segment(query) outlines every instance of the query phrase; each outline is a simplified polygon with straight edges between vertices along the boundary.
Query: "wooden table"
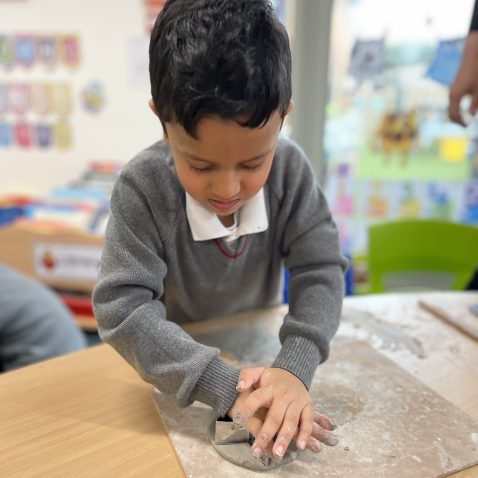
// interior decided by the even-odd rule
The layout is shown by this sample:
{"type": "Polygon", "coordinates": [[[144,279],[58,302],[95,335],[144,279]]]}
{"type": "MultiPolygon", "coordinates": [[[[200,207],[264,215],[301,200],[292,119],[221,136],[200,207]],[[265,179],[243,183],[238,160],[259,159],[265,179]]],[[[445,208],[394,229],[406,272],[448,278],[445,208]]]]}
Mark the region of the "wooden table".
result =
{"type": "MultiPolygon", "coordinates": [[[[132,477],[185,477],[153,404],[150,386],[142,382],[135,372],[109,346],[101,345],[87,350],[48,361],[0,376],[0,477],[7,477],[132,477]]],[[[478,419],[478,343],[417,307],[417,299],[425,297],[439,300],[442,294],[383,295],[346,298],[344,306],[344,321],[335,340],[344,341],[354,321],[371,324],[367,314],[399,325],[416,337],[423,347],[423,357],[399,344],[391,345],[379,341],[371,329],[361,328],[363,339],[368,339],[373,346],[474,418],[478,419]]],[[[271,310],[245,314],[186,326],[187,330],[194,335],[203,335],[209,332],[224,332],[237,327],[238,321],[243,324],[263,324],[268,331],[275,333],[287,308],[279,307],[271,310]]],[[[478,294],[457,293],[452,296],[458,303],[478,301],[478,294]]],[[[478,467],[452,475],[461,478],[478,477],[478,467]]]]}
{"type": "Polygon", "coordinates": [[[0,477],[21,478],[113,477],[117,478],[144,477],[184,478],[184,474],[151,398],[151,387],[143,382],[132,368],[110,346],[100,345],[92,348],[4,374],[0,376],[0,477]]]}

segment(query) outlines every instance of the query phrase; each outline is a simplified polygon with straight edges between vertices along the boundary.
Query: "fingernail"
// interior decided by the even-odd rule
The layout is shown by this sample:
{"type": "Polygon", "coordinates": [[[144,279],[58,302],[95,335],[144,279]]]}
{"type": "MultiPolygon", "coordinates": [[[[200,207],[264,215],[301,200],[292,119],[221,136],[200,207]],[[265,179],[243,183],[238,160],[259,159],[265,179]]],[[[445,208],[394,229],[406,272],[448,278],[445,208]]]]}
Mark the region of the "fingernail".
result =
{"type": "Polygon", "coordinates": [[[239,382],[236,387],[236,391],[237,389],[238,391],[244,389],[246,385],[244,381],[242,380],[240,381],[239,382]]]}
{"type": "Polygon", "coordinates": [[[252,448],[252,453],[254,457],[258,459],[260,458],[262,454],[262,450],[258,447],[254,447],[256,448],[252,448]]]}
{"type": "Polygon", "coordinates": [[[329,420],[329,423],[332,430],[335,430],[337,427],[337,425],[333,422],[329,420]]]}
{"type": "Polygon", "coordinates": [[[321,451],[321,447],[318,441],[316,440],[312,440],[309,442],[309,446],[310,450],[314,452],[314,453],[318,453],[321,451]]]}
{"type": "Polygon", "coordinates": [[[274,449],[275,456],[276,455],[280,457],[283,457],[285,452],[285,450],[283,446],[281,444],[274,449]]]}
{"type": "Polygon", "coordinates": [[[339,440],[338,439],[337,435],[331,433],[324,437],[324,443],[330,446],[335,446],[337,445],[339,440]]]}
{"type": "Polygon", "coordinates": [[[306,447],[306,440],[303,439],[299,441],[298,445],[300,449],[304,450],[306,447]]]}

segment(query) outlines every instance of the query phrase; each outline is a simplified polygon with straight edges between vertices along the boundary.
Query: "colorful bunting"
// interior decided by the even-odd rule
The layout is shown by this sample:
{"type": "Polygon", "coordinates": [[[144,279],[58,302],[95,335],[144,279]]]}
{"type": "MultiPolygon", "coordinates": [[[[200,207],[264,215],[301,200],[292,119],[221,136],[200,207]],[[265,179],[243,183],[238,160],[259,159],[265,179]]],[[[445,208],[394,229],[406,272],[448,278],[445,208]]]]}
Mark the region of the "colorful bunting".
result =
{"type": "Polygon", "coordinates": [[[6,147],[10,147],[12,143],[12,135],[11,126],[7,123],[0,123],[0,147],[4,148],[6,147]]]}
{"type": "Polygon", "coordinates": [[[29,123],[21,122],[13,126],[13,133],[16,145],[22,148],[30,148],[32,145],[32,129],[29,123]]]}
{"type": "Polygon", "coordinates": [[[61,63],[69,68],[76,67],[80,61],[80,42],[76,35],[69,34],[65,35],[31,34],[23,34],[15,36],[7,35],[0,35],[0,68],[9,69],[19,66],[29,68],[38,64],[50,69],[57,66],[61,63]]]}
{"type": "Polygon", "coordinates": [[[64,64],[70,67],[75,67],[78,65],[80,58],[78,37],[72,35],[61,37],[59,41],[59,46],[60,58],[64,64]]]}
{"type": "Polygon", "coordinates": [[[32,66],[35,60],[35,42],[33,37],[29,35],[20,35],[15,38],[15,55],[16,63],[20,65],[28,68],[32,66]]]}
{"type": "Polygon", "coordinates": [[[0,35],[0,66],[2,66],[6,69],[10,69],[13,64],[14,59],[13,46],[12,38],[8,36],[0,35]]]}
{"type": "Polygon", "coordinates": [[[57,44],[55,36],[45,36],[47,35],[37,37],[36,42],[36,47],[37,61],[42,64],[49,67],[53,66],[57,63],[58,59],[57,44]]]}

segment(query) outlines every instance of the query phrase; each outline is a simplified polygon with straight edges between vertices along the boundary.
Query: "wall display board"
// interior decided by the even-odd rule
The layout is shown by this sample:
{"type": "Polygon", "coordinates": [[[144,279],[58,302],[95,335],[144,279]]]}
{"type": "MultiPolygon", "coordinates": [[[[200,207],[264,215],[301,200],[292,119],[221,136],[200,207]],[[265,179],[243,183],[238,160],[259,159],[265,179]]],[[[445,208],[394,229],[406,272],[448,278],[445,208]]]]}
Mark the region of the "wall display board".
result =
{"type": "Polygon", "coordinates": [[[329,73],[330,100],[327,109],[325,144],[328,165],[327,194],[343,237],[343,245],[350,254],[366,252],[367,225],[377,221],[401,218],[435,218],[477,224],[478,156],[478,120],[470,118],[466,129],[452,123],[447,119],[448,92],[460,60],[465,36],[468,32],[473,4],[473,0],[458,0],[452,3],[427,0],[416,2],[409,0],[390,2],[375,0],[337,0],[334,5],[329,73]]]}

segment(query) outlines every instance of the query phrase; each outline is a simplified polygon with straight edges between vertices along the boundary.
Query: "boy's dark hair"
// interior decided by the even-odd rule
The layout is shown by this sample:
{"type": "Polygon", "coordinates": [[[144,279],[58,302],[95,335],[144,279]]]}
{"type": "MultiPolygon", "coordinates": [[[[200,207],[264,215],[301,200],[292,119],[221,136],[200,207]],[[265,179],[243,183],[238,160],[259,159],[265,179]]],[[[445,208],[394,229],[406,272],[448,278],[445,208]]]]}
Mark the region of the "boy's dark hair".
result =
{"type": "Polygon", "coordinates": [[[224,119],[233,119],[243,126],[252,128],[262,126],[276,109],[284,118],[291,98],[291,57],[288,36],[284,27],[277,18],[273,7],[269,0],[168,0],[156,21],[151,37],[149,51],[150,62],[149,67],[152,98],[164,128],[166,122],[178,122],[191,136],[195,137],[195,128],[199,120],[206,116],[218,116],[224,119]]]}

